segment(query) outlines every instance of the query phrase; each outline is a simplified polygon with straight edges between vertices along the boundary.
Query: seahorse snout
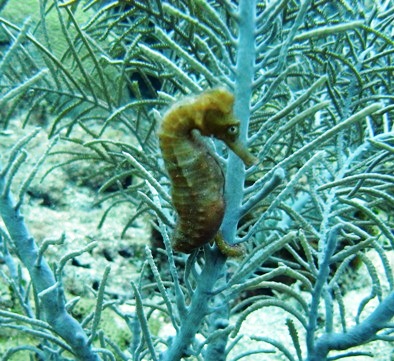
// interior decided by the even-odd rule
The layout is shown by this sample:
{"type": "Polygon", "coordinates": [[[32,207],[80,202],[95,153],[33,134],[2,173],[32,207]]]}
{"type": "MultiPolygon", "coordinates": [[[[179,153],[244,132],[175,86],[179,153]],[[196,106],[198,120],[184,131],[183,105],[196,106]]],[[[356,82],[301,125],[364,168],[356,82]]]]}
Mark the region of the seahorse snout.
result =
{"type": "Polygon", "coordinates": [[[246,147],[241,141],[237,140],[234,142],[226,142],[227,146],[242,160],[245,165],[245,166],[249,167],[258,163],[258,158],[252,155],[246,147]]]}

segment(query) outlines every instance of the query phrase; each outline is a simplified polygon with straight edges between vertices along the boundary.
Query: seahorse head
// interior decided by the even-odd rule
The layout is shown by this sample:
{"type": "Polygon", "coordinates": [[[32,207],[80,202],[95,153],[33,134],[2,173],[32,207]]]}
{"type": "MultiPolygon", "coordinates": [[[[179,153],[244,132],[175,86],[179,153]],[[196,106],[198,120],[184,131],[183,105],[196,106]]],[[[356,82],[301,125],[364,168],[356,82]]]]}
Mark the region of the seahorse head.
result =
{"type": "Polygon", "coordinates": [[[235,117],[233,113],[234,97],[227,89],[222,88],[218,88],[205,92],[201,105],[204,110],[199,129],[202,135],[207,136],[212,136],[222,141],[248,166],[256,163],[256,159],[246,148],[239,139],[240,122],[235,117]]]}

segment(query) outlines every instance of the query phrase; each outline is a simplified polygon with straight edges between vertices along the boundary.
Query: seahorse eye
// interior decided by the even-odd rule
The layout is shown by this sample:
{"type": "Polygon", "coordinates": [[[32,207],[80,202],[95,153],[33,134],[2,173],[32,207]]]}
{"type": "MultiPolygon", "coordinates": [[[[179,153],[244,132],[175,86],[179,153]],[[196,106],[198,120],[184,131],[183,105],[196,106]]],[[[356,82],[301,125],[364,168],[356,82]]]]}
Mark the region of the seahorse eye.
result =
{"type": "Polygon", "coordinates": [[[237,135],[239,130],[239,127],[235,125],[233,125],[227,128],[227,134],[232,135],[237,135]]]}

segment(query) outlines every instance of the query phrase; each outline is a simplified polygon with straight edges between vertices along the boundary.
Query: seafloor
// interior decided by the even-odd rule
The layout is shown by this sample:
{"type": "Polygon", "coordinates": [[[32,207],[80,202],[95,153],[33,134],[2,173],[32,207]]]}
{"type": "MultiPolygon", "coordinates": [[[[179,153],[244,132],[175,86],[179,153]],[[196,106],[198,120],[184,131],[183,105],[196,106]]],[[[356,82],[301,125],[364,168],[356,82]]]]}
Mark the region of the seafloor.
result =
{"type": "MultiPolygon", "coordinates": [[[[130,281],[138,277],[138,272],[144,260],[144,246],[150,243],[151,232],[148,219],[139,219],[127,231],[124,238],[119,238],[122,230],[133,210],[119,207],[112,210],[103,226],[98,230],[98,223],[105,210],[105,205],[95,205],[98,198],[97,191],[101,184],[96,184],[101,180],[91,179],[91,165],[80,163],[54,170],[41,181],[42,176],[49,169],[63,160],[61,154],[47,158],[30,189],[23,206],[23,212],[27,224],[38,245],[48,238],[55,239],[65,235],[64,244],[51,246],[46,254],[49,263],[57,261],[67,253],[81,249],[93,241],[97,243],[94,249],[75,258],[66,265],[63,279],[68,300],[79,296],[78,306],[74,311],[74,316],[81,319],[94,309],[94,293],[107,265],[112,266],[107,289],[108,298],[116,300],[131,297],[130,281]]],[[[233,350],[232,355],[259,347],[248,339],[249,335],[265,335],[286,343],[290,342],[285,324],[287,315],[278,308],[269,307],[255,312],[243,323],[242,332],[245,336],[244,340],[233,350]]],[[[350,326],[360,301],[370,293],[371,287],[365,269],[361,268],[351,276],[345,300],[350,326]]],[[[34,164],[46,150],[49,144],[45,129],[27,146],[28,159],[17,175],[14,182],[15,190],[34,164]]],[[[21,129],[19,120],[13,120],[7,130],[0,131],[0,159],[3,164],[7,161],[7,153],[21,137],[35,129],[31,126],[21,129]]],[[[127,345],[130,334],[124,322],[113,314],[103,313],[101,326],[120,346],[127,345]]],[[[391,344],[378,341],[365,346],[361,350],[374,353],[374,360],[385,361],[394,361],[394,355],[391,344]]],[[[0,329],[0,356],[8,347],[31,342],[39,342],[26,337],[22,334],[0,329]]],[[[174,331],[161,315],[157,315],[150,324],[155,333],[166,337],[174,331]]],[[[4,280],[0,280],[0,307],[4,309],[12,308],[13,303],[4,280]]],[[[281,356],[268,351],[273,349],[266,345],[267,353],[246,357],[242,360],[267,361],[286,360],[281,356]]],[[[354,361],[371,361],[371,357],[355,357],[354,361]]],[[[376,260],[376,267],[384,274],[380,263],[376,260]]],[[[390,253],[391,263],[394,268],[394,254],[390,253]]],[[[23,276],[28,280],[28,273],[23,276]]],[[[123,308],[132,307],[124,304],[123,308]]]]}

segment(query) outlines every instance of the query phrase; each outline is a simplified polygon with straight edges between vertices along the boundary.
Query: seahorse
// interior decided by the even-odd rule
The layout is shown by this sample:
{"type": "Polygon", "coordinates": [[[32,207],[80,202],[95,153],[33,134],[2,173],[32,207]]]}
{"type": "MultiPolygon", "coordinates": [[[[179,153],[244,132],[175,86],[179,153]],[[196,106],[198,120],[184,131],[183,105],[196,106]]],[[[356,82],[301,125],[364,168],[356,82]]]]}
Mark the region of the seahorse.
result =
{"type": "Polygon", "coordinates": [[[215,88],[204,92],[196,96],[186,98],[175,103],[164,115],[158,134],[162,156],[171,182],[171,191],[172,203],[178,215],[174,232],[172,236],[172,246],[175,251],[189,253],[207,243],[214,241],[222,252],[228,256],[238,256],[240,252],[238,247],[232,247],[224,241],[219,231],[224,215],[225,209],[224,190],[225,180],[222,168],[217,157],[207,146],[201,136],[212,136],[222,141],[248,166],[256,163],[256,159],[244,146],[239,139],[239,129],[240,123],[233,115],[234,95],[225,88],[215,88]]]}

